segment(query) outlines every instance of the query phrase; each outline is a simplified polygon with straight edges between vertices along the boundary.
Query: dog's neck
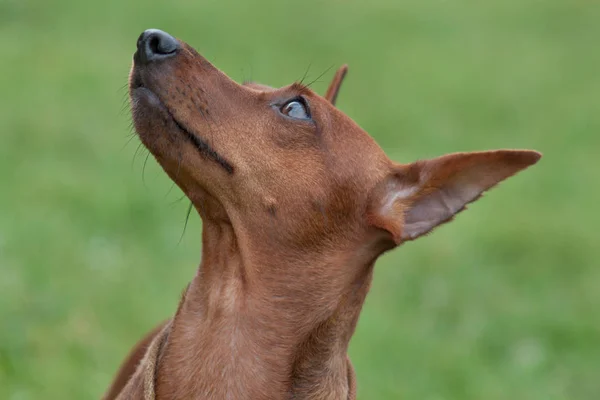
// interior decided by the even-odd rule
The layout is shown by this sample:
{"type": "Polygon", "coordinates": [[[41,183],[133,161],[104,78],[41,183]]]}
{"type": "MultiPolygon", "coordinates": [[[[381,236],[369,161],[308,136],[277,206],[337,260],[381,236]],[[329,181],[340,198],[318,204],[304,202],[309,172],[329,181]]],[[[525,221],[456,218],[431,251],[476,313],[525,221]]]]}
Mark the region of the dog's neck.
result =
{"type": "Polygon", "coordinates": [[[257,256],[229,223],[213,223],[205,220],[203,227],[203,257],[198,273],[191,283],[179,306],[157,375],[157,398],[187,398],[318,399],[347,399],[349,395],[349,373],[353,373],[347,359],[347,349],[371,281],[374,258],[362,265],[350,265],[356,260],[342,259],[323,259],[289,260],[257,256]]]}

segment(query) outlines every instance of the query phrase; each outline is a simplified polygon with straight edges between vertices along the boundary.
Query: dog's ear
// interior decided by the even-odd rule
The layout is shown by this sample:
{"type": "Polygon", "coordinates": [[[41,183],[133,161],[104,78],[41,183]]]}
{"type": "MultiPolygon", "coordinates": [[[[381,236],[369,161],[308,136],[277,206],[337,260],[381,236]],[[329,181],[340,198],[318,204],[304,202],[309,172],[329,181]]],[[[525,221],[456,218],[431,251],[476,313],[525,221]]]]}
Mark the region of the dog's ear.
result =
{"type": "Polygon", "coordinates": [[[327,90],[325,97],[328,100],[334,105],[335,105],[340,88],[343,81],[347,73],[348,69],[348,65],[343,65],[337,70],[335,75],[327,90]]]}
{"type": "Polygon", "coordinates": [[[396,165],[393,170],[373,191],[369,202],[368,219],[370,224],[388,232],[396,244],[417,238],[429,232],[439,225],[449,221],[470,203],[477,199],[486,191],[505,179],[534,164],[540,159],[541,154],[535,151],[517,150],[500,150],[496,151],[452,154],[429,160],[425,160],[406,165],[396,165]]]}

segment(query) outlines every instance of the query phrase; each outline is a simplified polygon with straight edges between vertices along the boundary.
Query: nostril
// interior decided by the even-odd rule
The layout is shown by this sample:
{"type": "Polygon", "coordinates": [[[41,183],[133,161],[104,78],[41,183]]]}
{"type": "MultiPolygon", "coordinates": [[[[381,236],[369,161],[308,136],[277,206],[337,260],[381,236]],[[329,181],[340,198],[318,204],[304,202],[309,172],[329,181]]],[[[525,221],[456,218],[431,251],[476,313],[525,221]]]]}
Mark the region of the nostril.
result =
{"type": "Polygon", "coordinates": [[[148,43],[150,51],[154,53],[158,53],[159,54],[163,52],[159,50],[160,40],[158,37],[154,36],[152,36],[149,41],[148,43]]]}
{"type": "Polygon", "coordinates": [[[170,57],[175,55],[180,46],[177,40],[166,32],[156,29],[150,29],[143,32],[138,39],[137,44],[138,51],[137,52],[139,58],[142,63],[147,63],[153,61],[170,57]]]}

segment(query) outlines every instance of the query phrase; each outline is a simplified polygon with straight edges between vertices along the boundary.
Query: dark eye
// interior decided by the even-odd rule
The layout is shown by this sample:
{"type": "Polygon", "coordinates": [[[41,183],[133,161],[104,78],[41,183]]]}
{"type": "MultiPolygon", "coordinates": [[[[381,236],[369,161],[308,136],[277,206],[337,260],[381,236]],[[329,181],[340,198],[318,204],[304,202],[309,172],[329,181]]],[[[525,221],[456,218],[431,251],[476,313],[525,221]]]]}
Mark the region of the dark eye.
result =
{"type": "Polygon", "coordinates": [[[284,105],[280,107],[280,112],[285,115],[295,119],[301,119],[306,120],[311,118],[309,110],[307,105],[304,99],[300,98],[295,98],[285,103],[284,105]]]}

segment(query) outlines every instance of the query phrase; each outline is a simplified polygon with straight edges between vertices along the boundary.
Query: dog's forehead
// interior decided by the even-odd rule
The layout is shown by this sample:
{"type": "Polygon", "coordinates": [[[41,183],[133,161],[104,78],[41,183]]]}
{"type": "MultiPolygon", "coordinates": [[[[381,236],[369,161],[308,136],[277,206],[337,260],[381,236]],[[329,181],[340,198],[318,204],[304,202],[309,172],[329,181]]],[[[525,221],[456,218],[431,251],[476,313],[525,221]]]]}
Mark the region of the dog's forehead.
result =
{"type": "Polygon", "coordinates": [[[263,92],[271,92],[277,90],[277,89],[267,85],[252,81],[243,81],[242,86],[246,87],[263,92]]]}
{"type": "Polygon", "coordinates": [[[278,88],[274,87],[264,84],[252,81],[244,81],[242,84],[243,87],[252,89],[258,92],[265,93],[273,93],[277,92],[284,93],[291,93],[298,94],[300,93],[311,96],[316,94],[306,86],[298,82],[294,82],[288,85],[278,88]]]}

